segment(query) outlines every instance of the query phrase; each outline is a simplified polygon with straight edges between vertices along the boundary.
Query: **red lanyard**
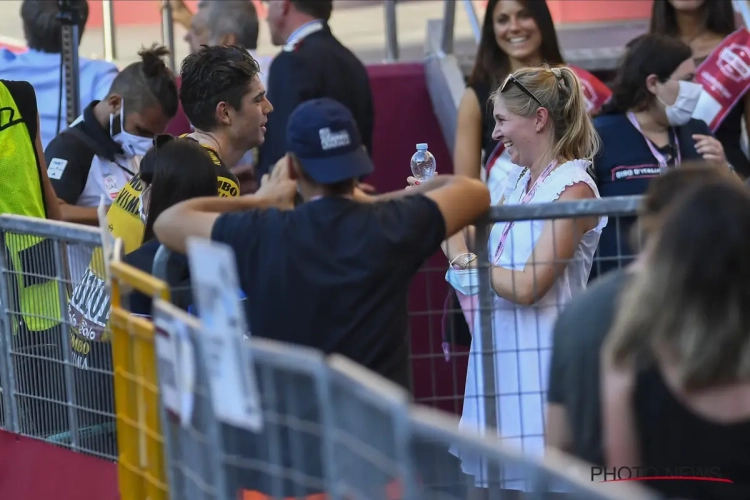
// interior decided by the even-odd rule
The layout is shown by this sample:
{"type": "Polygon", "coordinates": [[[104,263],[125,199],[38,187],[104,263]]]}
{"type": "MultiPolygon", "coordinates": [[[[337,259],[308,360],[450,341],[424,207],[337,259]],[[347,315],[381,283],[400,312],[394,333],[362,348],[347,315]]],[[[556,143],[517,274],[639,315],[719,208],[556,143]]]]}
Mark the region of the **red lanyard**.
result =
{"type": "MultiPolygon", "coordinates": [[[[633,112],[628,112],[627,117],[636,129],[644,138],[652,154],[656,160],[659,166],[662,171],[666,170],[668,166],[667,158],[655,147],[651,140],[646,137],[641,128],[633,112]]],[[[674,136],[676,153],[675,166],[679,166],[681,162],[681,155],[679,141],[676,130],[674,136]]]]}
{"type": "MultiPolygon", "coordinates": [[[[552,161],[546,168],[532,186],[525,196],[520,200],[519,204],[526,204],[532,199],[540,185],[551,173],[557,164],[557,161],[552,161]]],[[[509,233],[513,225],[514,221],[508,221],[506,224],[501,235],[499,243],[494,258],[494,264],[496,265],[502,252],[509,233]]],[[[522,172],[521,177],[525,176],[522,172]]]]}

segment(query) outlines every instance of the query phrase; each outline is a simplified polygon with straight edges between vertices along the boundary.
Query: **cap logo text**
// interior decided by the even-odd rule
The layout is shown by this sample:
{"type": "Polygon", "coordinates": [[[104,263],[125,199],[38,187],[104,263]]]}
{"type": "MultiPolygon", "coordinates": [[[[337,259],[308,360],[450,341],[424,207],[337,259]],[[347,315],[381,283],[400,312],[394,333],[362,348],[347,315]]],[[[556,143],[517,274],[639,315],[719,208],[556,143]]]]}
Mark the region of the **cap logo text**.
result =
{"type": "Polygon", "coordinates": [[[333,132],[328,128],[319,129],[319,134],[321,141],[322,150],[328,150],[347,146],[351,144],[351,140],[348,131],[333,132]]]}

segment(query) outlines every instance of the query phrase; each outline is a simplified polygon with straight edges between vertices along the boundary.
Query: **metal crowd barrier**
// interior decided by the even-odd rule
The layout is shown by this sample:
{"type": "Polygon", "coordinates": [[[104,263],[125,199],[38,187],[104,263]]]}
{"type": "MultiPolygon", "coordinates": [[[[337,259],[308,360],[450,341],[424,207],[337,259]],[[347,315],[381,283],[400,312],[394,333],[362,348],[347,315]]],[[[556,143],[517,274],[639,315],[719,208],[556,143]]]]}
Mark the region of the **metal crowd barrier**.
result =
{"type": "MultiPolygon", "coordinates": [[[[225,423],[215,415],[211,403],[211,383],[205,374],[213,369],[198,322],[171,305],[155,302],[156,324],[182,322],[187,326],[190,362],[180,358],[158,361],[162,394],[179,393],[177,380],[183,378],[176,365],[196,367],[191,377],[194,399],[189,412],[163,410],[171,498],[190,499],[310,499],[459,500],[467,497],[468,487],[448,449],[457,445],[487,459],[490,468],[500,471],[512,465],[530,485],[527,498],[545,498],[549,492],[564,492],[577,499],[635,499],[654,498],[642,489],[629,484],[591,483],[589,466],[561,457],[536,460],[525,457],[512,449],[456,430],[457,422],[441,412],[411,405],[404,390],[340,356],[325,358],[316,351],[261,339],[237,340],[236,348],[250,350],[259,387],[264,428],[258,432],[225,423]]],[[[172,405],[183,399],[175,397],[172,405]]]]}
{"type": "MultiPolygon", "coordinates": [[[[98,229],[58,222],[2,214],[0,218],[0,333],[0,383],[3,407],[0,426],[7,431],[47,440],[75,451],[87,453],[107,459],[116,459],[116,448],[114,444],[114,407],[109,373],[106,367],[83,369],[80,360],[91,354],[93,343],[83,341],[71,334],[68,305],[75,292],[75,286],[91,267],[98,267],[97,252],[101,247],[101,235],[98,229]]],[[[101,297],[78,297],[93,307],[102,306],[95,300],[101,297]]]]}
{"type": "Polygon", "coordinates": [[[148,319],[132,315],[126,307],[126,294],[136,291],[168,301],[171,295],[166,284],[150,275],[121,262],[113,262],[110,267],[111,277],[111,314],[112,346],[117,416],[117,432],[119,455],[119,486],[122,500],[169,499],[168,484],[165,474],[163,446],[164,442],[159,414],[160,401],[156,376],[156,358],[154,342],[154,324],[148,319]]]}
{"type": "MultiPolygon", "coordinates": [[[[209,373],[217,368],[210,362],[199,320],[167,305],[178,295],[170,288],[183,273],[168,251],[160,249],[154,264],[154,278],[121,262],[111,263],[111,347],[116,415],[119,484],[123,500],[182,498],[210,499],[241,498],[246,500],[324,494],[333,499],[464,499],[471,486],[448,448],[457,447],[483,459],[489,487],[503,489],[511,478],[524,481],[531,496],[563,491],[573,498],[652,498],[634,485],[591,483],[590,468],[574,461],[523,456],[504,440],[459,431],[454,417],[414,404],[403,390],[343,358],[258,339],[236,342],[253,359],[263,424],[261,432],[226,423],[213,411],[209,373]],[[151,319],[130,314],[126,299],[134,289],[154,298],[156,323],[162,313],[185,324],[194,361],[189,417],[177,415],[164,406],[164,385],[174,384],[172,374],[156,355],[157,329],[151,319]]],[[[73,450],[111,458],[87,443],[81,413],[89,408],[79,402],[69,336],[65,331],[68,296],[102,239],[97,229],[3,215],[0,219],[1,242],[0,319],[0,373],[4,429],[45,439],[67,432],[69,442],[62,443],[73,450]],[[29,299],[14,295],[19,280],[26,276],[24,283],[56,283],[32,299],[50,309],[49,318],[58,327],[28,337],[34,342],[16,343],[36,317],[28,313],[29,299]],[[35,250],[18,257],[27,247],[35,250]]],[[[477,242],[488,241],[488,224],[511,220],[523,221],[607,215],[614,224],[636,215],[639,199],[634,197],[564,203],[495,207],[477,224],[477,242]]],[[[488,346],[481,375],[485,384],[482,396],[487,428],[495,428],[498,396],[491,353],[495,352],[492,318],[493,300],[489,286],[489,270],[484,268],[479,302],[483,327],[482,342],[488,346]]],[[[433,374],[450,368],[438,365],[444,355],[436,348],[433,374]]],[[[486,243],[477,245],[481,261],[489,259],[486,243]]],[[[116,416],[111,412],[92,412],[111,423],[116,416]]],[[[441,399],[434,394],[415,402],[433,404],[441,399]]],[[[444,280],[445,264],[435,272],[444,280]]]]}

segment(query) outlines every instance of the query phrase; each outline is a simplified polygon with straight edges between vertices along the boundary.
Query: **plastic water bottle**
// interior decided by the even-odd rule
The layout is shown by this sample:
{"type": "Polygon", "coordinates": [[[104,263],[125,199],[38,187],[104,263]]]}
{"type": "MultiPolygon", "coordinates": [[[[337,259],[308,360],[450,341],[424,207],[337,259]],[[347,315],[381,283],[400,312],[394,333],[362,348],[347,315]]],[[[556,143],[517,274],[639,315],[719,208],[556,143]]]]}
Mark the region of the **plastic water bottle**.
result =
{"type": "Polygon", "coordinates": [[[411,168],[412,174],[418,181],[425,181],[430,179],[436,174],[436,162],[435,158],[428,150],[428,143],[421,143],[416,145],[417,150],[411,159],[411,168]]]}

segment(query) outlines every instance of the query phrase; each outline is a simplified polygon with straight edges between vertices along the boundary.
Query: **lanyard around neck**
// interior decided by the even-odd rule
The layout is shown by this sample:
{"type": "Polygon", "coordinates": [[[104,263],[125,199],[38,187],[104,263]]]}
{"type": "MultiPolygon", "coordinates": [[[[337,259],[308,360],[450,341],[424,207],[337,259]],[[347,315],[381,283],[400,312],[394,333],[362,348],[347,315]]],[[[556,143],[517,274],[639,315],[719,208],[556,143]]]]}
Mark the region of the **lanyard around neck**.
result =
{"type": "MultiPolygon", "coordinates": [[[[526,204],[531,200],[542,183],[551,173],[557,165],[557,161],[552,161],[545,169],[537,179],[524,197],[520,200],[519,204],[526,204]]],[[[494,258],[494,264],[497,264],[503,250],[510,231],[513,225],[513,220],[506,223],[500,238],[500,239],[494,258]]],[[[521,174],[521,178],[525,176],[525,171],[521,174]]]]}
{"type": "MultiPolygon", "coordinates": [[[[627,116],[629,120],[640,134],[641,134],[663,173],[668,167],[668,159],[656,147],[653,143],[644,133],[633,112],[628,112],[627,116]]],[[[681,157],[680,146],[677,132],[675,129],[674,133],[675,149],[676,149],[675,166],[679,166],[681,163],[681,157]]]]}

